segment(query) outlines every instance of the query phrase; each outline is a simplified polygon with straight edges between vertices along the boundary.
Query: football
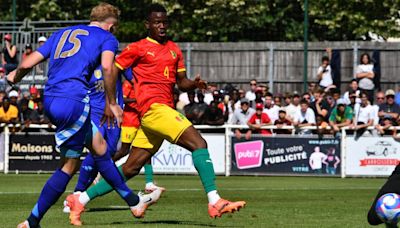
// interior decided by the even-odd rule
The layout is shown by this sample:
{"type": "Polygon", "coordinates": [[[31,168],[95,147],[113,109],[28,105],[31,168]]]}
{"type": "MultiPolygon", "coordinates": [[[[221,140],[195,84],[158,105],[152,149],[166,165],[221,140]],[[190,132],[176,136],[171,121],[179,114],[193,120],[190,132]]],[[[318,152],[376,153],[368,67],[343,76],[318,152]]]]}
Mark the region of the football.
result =
{"type": "Polygon", "coordinates": [[[400,216],[400,197],[398,194],[394,193],[387,193],[379,198],[376,204],[375,208],[378,215],[383,222],[393,224],[397,224],[400,216]]]}

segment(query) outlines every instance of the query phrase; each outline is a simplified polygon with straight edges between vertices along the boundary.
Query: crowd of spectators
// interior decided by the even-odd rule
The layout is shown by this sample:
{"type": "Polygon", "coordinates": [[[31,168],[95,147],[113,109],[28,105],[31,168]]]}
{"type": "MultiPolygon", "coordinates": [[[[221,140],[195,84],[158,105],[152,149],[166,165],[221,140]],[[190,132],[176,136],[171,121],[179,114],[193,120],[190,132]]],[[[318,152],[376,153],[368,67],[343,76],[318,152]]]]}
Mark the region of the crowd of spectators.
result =
{"type": "MultiPolygon", "coordinates": [[[[292,130],[283,126],[292,126],[296,134],[331,134],[336,136],[340,135],[342,127],[346,127],[357,136],[372,134],[380,135],[392,133],[390,127],[400,125],[400,89],[397,93],[391,89],[374,93],[366,90],[371,87],[360,88],[359,84],[362,80],[354,78],[350,83],[347,90],[342,93],[332,85],[315,83],[309,83],[308,91],[301,94],[297,92],[289,93],[270,93],[267,86],[258,84],[256,80],[251,80],[249,85],[251,89],[247,92],[229,85],[220,91],[216,84],[210,84],[206,92],[199,91],[187,93],[181,93],[175,89],[175,102],[177,110],[185,114],[189,120],[195,124],[216,125],[230,124],[237,125],[248,125],[249,129],[233,129],[236,137],[250,138],[252,134],[270,135],[275,134],[291,134],[292,130]],[[262,129],[262,126],[275,125],[274,129],[262,129]],[[314,128],[307,128],[307,126],[314,126],[314,128]],[[369,127],[375,127],[372,131],[369,127]]],[[[357,77],[361,74],[367,75],[371,73],[358,73],[363,70],[358,70],[357,77]]],[[[317,74],[325,70],[319,69],[317,74]]]]}

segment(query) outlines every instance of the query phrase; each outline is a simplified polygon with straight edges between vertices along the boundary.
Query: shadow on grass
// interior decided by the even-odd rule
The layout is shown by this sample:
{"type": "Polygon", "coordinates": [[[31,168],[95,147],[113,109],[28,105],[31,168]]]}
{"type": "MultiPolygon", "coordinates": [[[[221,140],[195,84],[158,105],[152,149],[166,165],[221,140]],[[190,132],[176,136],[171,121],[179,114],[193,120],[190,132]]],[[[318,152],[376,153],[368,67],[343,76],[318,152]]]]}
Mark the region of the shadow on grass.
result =
{"type": "MultiPolygon", "coordinates": [[[[156,220],[152,221],[137,221],[132,224],[136,225],[158,225],[156,224],[163,225],[161,224],[170,225],[176,225],[189,226],[187,225],[194,226],[213,227],[245,227],[243,226],[236,226],[228,225],[230,226],[222,225],[218,225],[206,223],[202,223],[194,221],[188,221],[170,220],[156,220]]],[[[131,222],[113,222],[112,225],[116,225],[131,224],[133,223],[131,222]]]]}

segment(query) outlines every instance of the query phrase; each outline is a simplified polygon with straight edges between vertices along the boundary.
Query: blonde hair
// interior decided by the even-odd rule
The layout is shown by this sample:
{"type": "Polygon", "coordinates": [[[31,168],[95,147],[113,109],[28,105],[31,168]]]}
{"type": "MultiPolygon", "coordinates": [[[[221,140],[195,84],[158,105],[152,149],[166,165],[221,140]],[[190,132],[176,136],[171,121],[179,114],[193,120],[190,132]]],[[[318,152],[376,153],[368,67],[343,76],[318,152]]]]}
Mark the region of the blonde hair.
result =
{"type": "Polygon", "coordinates": [[[120,14],[120,10],[116,7],[110,4],[106,3],[101,3],[93,8],[92,8],[90,16],[90,21],[93,21],[102,22],[109,18],[114,18],[118,20],[120,14]]]}

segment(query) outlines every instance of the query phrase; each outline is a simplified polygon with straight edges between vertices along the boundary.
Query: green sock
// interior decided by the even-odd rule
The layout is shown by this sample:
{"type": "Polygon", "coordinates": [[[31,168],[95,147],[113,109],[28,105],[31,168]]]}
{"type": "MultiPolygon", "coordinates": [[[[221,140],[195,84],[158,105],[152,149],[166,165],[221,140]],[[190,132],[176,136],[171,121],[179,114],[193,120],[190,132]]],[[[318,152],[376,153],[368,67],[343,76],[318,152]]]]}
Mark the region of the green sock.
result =
{"type": "Polygon", "coordinates": [[[148,183],[152,183],[153,181],[153,169],[151,164],[146,164],[145,166],[144,164],[145,173],[144,171],[145,177],[145,182],[148,183]]]}
{"type": "MultiPolygon", "coordinates": [[[[87,193],[90,199],[91,200],[99,196],[101,196],[113,191],[113,188],[103,179],[102,179],[95,185],[94,185],[87,189],[86,193],[87,193]]],[[[119,165],[118,170],[125,182],[127,179],[124,175],[122,170],[122,166],[120,166],[119,165]]]]}
{"type": "Polygon", "coordinates": [[[196,169],[197,170],[204,188],[206,192],[207,193],[211,191],[216,190],[215,179],[215,174],[212,162],[209,155],[208,149],[202,148],[203,149],[198,149],[193,152],[192,155],[193,162],[196,169]]]}

